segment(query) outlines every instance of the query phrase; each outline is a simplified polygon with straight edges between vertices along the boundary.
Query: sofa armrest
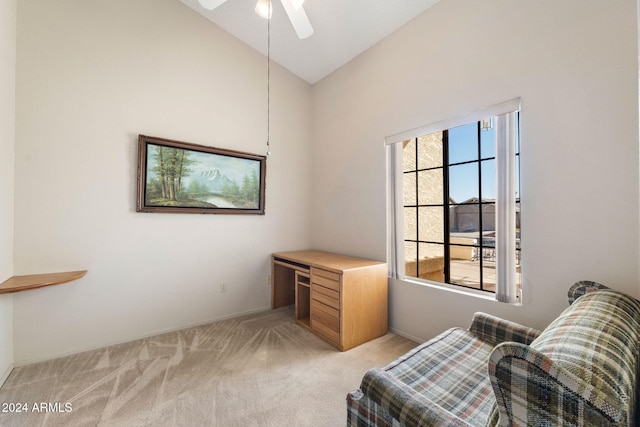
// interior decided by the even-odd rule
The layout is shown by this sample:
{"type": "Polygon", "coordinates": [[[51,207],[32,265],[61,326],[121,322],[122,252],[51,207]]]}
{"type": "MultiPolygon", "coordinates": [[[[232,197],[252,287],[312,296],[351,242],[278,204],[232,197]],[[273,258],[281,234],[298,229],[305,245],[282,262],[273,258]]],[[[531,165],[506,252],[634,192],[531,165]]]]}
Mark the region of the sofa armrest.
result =
{"type": "Polygon", "coordinates": [[[541,331],[528,327],[494,316],[477,311],[474,315],[469,331],[475,335],[481,340],[490,343],[494,346],[506,341],[511,341],[525,344],[529,344],[540,335],[541,331]]]}
{"type": "Polygon", "coordinates": [[[504,343],[497,346],[490,355],[489,364],[489,374],[500,414],[499,426],[556,425],[568,426],[581,425],[609,425],[622,419],[621,404],[614,390],[605,383],[600,384],[597,388],[562,367],[560,363],[552,360],[540,352],[525,345],[517,343],[504,343]]]}
{"type": "Polygon", "coordinates": [[[576,299],[585,294],[594,291],[604,289],[610,289],[606,286],[596,282],[583,280],[577,282],[570,287],[568,291],[568,297],[569,305],[573,304],[576,299]]]}
{"type": "Polygon", "coordinates": [[[468,423],[456,416],[396,379],[385,371],[380,369],[371,369],[364,374],[360,389],[363,394],[385,410],[403,426],[433,426],[438,425],[470,427],[468,423]]]}

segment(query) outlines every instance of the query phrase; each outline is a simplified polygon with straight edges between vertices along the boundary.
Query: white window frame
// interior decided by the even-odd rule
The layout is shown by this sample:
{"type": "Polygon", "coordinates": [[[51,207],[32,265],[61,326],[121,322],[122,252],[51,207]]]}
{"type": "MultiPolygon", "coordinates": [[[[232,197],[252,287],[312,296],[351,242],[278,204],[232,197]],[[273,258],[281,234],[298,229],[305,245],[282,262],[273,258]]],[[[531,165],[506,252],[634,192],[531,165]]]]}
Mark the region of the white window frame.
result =
{"type": "Polygon", "coordinates": [[[402,164],[402,142],[433,133],[479,121],[489,117],[498,117],[495,121],[496,133],[496,175],[500,178],[496,180],[496,288],[495,299],[500,302],[513,303],[520,303],[520,290],[516,282],[516,257],[515,232],[516,228],[515,199],[515,160],[516,114],[521,108],[520,97],[512,100],[480,109],[473,112],[386,137],[384,142],[387,149],[387,239],[389,276],[396,279],[407,280],[404,269],[404,240],[402,164]]]}

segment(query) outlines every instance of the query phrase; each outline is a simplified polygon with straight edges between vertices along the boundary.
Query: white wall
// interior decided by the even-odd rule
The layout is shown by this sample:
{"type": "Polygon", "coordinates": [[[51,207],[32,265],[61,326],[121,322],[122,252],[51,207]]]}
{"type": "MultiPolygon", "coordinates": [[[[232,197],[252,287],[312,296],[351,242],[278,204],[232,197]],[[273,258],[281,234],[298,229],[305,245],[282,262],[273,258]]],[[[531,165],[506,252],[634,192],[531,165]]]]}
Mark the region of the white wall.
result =
{"type": "Polygon", "coordinates": [[[18,364],[105,345],[237,314],[271,307],[267,280],[270,270],[270,252],[308,247],[309,190],[310,86],[276,65],[271,68],[271,152],[267,167],[266,215],[188,215],[135,213],[135,199],[138,133],[261,154],[266,151],[266,59],[175,0],[49,0],[21,0],[18,9],[18,51],[15,237],[15,269],[18,274],[88,269],[87,277],[64,285],[15,294],[15,359],[18,364]],[[220,294],[220,283],[228,283],[228,293],[220,294]]]}
{"type": "MultiPolygon", "coordinates": [[[[13,275],[14,177],[15,124],[15,77],[16,55],[16,20],[17,0],[7,0],[0,2],[0,65],[0,130],[0,283],[13,275]]],[[[13,294],[0,295],[0,386],[9,373],[13,362],[13,294]]]]}
{"type": "MultiPolygon", "coordinates": [[[[522,97],[522,204],[525,304],[518,308],[397,281],[391,284],[391,327],[407,335],[425,339],[451,325],[468,325],[473,311],[484,310],[541,328],[565,306],[567,285],[581,279],[597,280],[638,296],[639,223],[638,170],[637,43],[635,1],[584,0],[524,2],[445,0],[312,88],[279,67],[272,67],[272,155],[268,161],[266,215],[262,217],[137,214],[135,208],[136,138],[139,133],[252,152],[264,152],[264,58],[174,0],[49,0],[21,0],[18,9],[18,60],[15,207],[15,274],[84,269],[90,273],[81,281],[14,295],[15,362],[25,363],[267,307],[271,298],[266,284],[270,252],[309,246],[383,260],[386,254],[385,155],[383,137],[518,96],[522,97]],[[219,283],[229,283],[229,293],[219,294],[219,283]]],[[[1,132],[2,189],[0,275],[11,276],[12,203],[4,204],[5,194],[12,195],[12,120],[1,132]]],[[[0,7],[2,60],[12,56],[11,21],[16,0],[0,7]]],[[[0,347],[11,344],[10,299],[0,300],[0,347]]],[[[2,97],[0,113],[13,114],[11,102],[2,97]]],[[[13,87],[9,78],[0,81],[11,93],[13,87]]]]}
{"type": "Polygon", "coordinates": [[[384,260],[386,256],[386,222],[384,137],[521,96],[522,151],[521,170],[523,266],[525,303],[519,308],[413,284],[392,281],[390,291],[390,322],[393,329],[416,338],[426,339],[452,325],[468,326],[474,311],[490,312],[537,327],[543,327],[565,307],[568,286],[580,279],[596,280],[640,297],[638,261],[638,60],[635,0],[605,2],[598,0],[535,1],[471,0],[442,0],[400,30],[314,86],[313,243],[316,247],[384,260]]]}

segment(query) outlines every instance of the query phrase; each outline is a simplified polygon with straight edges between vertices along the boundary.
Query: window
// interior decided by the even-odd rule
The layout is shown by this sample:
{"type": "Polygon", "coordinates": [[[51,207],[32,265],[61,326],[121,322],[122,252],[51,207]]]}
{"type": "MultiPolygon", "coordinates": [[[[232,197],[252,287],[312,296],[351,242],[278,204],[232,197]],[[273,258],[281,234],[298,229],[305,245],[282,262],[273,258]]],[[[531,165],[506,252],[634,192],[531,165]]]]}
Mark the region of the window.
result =
{"type": "Polygon", "coordinates": [[[496,294],[498,300],[517,303],[521,286],[520,257],[519,126],[519,106],[512,102],[493,107],[499,112],[485,116],[478,112],[475,117],[442,123],[411,131],[411,137],[392,142],[391,149],[393,162],[390,193],[393,239],[391,256],[394,260],[395,275],[413,279],[440,282],[496,294]]]}

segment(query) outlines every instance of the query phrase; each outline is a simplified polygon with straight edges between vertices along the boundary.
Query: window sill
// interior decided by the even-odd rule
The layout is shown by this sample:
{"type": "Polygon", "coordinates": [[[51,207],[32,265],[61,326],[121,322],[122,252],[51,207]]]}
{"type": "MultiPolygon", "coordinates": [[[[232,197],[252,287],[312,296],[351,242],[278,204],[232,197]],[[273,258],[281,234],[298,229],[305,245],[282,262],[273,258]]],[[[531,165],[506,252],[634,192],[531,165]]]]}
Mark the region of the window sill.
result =
{"type": "MultiPolygon", "coordinates": [[[[444,291],[463,295],[488,301],[503,304],[495,299],[495,294],[483,291],[471,289],[449,284],[419,279],[404,277],[405,278],[395,279],[404,283],[408,283],[444,291]]],[[[518,306],[522,306],[521,302],[509,304],[509,305],[518,306]]]]}

